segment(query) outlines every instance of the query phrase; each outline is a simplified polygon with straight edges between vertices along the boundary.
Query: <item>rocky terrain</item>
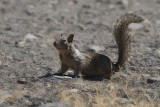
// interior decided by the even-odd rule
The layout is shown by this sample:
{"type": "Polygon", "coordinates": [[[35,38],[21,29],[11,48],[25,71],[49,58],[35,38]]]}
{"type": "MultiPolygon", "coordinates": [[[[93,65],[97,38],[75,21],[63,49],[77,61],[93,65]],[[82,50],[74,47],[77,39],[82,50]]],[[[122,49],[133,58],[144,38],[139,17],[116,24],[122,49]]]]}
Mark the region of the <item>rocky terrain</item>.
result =
{"type": "Polygon", "coordinates": [[[0,107],[107,107],[111,106],[116,107],[123,107],[127,106],[132,107],[160,107],[160,0],[1,0],[0,3],[0,107]],[[75,38],[74,43],[79,50],[83,51],[89,49],[93,49],[100,53],[104,54],[110,57],[113,61],[117,61],[117,47],[113,34],[112,36],[113,24],[117,18],[128,11],[133,11],[145,18],[144,22],[140,24],[131,24],[129,27],[131,33],[132,43],[132,51],[130,57],[121,71],[117,73],[109,80],[105,79],[101,80],[90,78],[72,78],[68,76],[58,77],[51,75],[59,70],[60,64],[58,52],[53,46],[54,39],[62,34],[66,36],[71,33],[75,34],[75,38]]]}

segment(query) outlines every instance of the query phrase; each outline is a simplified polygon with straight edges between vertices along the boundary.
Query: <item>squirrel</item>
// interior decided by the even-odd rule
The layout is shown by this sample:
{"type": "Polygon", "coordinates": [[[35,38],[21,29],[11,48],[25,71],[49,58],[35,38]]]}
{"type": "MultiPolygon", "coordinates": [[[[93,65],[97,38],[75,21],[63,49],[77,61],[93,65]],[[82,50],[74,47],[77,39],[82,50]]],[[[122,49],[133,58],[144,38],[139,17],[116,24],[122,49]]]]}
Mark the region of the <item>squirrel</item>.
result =
{"type": "Polygon", "coordinates": [[[75,70],[74,71],[74,77],[78,77],[80,72],[83,76],[91,77],[101,77],[105,78],[110,79],[111,76],[120,70],[120,69],[124,64],[128,58],[131,50],[131,45],[130,47],[131,40],[128,28],[129,24],[134,23],[139,23],[143,21],[144,19],[140,16],[137,15],[133,12],[127,12],[127,13],[123,15],[118,19],[114,25],[114,29],[113,32],[116,42],[118,46],[118,59],[116,63],[113,63],[107,56],[97,53],[88,51],[86,52],[81,52],[77,49],[75,47],[73,43],[74,34],[70,34],[69,37],[62,37],[62,36],[54,41],[53,43],[54,47],[58,50],[61,63],[61,69],[56,73],[54,74],[58,75],[62,75],[69,69],[75,70]]]}

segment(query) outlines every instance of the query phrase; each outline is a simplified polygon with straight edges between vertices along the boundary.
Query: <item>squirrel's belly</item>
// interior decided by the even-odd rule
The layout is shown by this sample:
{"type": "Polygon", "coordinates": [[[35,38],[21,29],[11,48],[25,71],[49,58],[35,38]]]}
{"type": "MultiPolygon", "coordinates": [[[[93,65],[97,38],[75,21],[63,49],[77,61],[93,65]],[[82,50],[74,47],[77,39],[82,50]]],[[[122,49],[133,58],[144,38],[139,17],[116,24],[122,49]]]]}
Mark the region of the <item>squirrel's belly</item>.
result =
{"type": "Polygon", "coordinates": [[[74,67],[74,62],[72,60],[68,59],[66,60],[62,60],[63,63],[69,68],[73,69],[74,67]]]}

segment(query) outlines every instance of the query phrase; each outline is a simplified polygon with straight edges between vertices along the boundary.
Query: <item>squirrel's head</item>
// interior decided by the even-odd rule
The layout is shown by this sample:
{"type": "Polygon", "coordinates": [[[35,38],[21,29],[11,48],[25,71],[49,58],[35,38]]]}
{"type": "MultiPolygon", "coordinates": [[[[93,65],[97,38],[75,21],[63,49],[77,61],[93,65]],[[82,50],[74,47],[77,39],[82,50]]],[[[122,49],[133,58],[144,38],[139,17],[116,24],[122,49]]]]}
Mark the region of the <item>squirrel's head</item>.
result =
{"type": "Polygon", "coordinates": [[[72,41],[73,43],[74,34],[71,34],[67,37],[62,37],[62,34],[61,37],[56,39],[53,44],[56,49],[61,53],[63,52],[64,53],[70,50],[71,49],[72,41]]]}

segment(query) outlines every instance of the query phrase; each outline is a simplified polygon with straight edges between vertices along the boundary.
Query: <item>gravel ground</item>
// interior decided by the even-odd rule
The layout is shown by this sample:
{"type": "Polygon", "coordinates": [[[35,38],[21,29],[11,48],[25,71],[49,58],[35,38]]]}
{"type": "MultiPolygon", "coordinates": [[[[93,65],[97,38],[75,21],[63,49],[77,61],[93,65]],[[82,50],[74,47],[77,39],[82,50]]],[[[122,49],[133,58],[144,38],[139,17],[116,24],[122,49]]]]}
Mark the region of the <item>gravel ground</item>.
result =
{"type": "MultiPolygon", "coordinates": [[[[97,87],[100,87],[99,91],[107,93],[108,87],[111,84],[118,90],[116,98],[126,98],[128,102],[132,99],[133,101],[138,102],[142,101],[153,102],[159,104],[160,100],[160,13],[160,0],[81,0],[8,0],[1,0],[0,3],[0,107],[64,107],[68,106],[67,102],[60,96],[63,90],[68,90],[73,93],[76,91],[86,101],[88,101],[88,95],[94,96],[97,91],[97,87]],[[54,38],[60,36],[61,33],[65,36],[71,33],[75,34],[75,38],[74,43],[79,50],[83,51],[89,48],[95,48],[102,54],[109,56],[113,61],[117,61],[117,48],[114,37],[112,34],[113,24],[118,17],[130,10],[135,12],[145,18],[144,22],[140,24],[132,24],[129,26],[132,37],[132,50],[131,55],[121,72],[116,73],[110,80],[100,80],[76,78],[57,78],[51,75],[60,68],[60,64],[58,52],[53,46],[54,38]],[[126,93],[132,90],[132,94],[126,93]]],[[[94,99],[90,102],[94,103],[94,99]]]]}

